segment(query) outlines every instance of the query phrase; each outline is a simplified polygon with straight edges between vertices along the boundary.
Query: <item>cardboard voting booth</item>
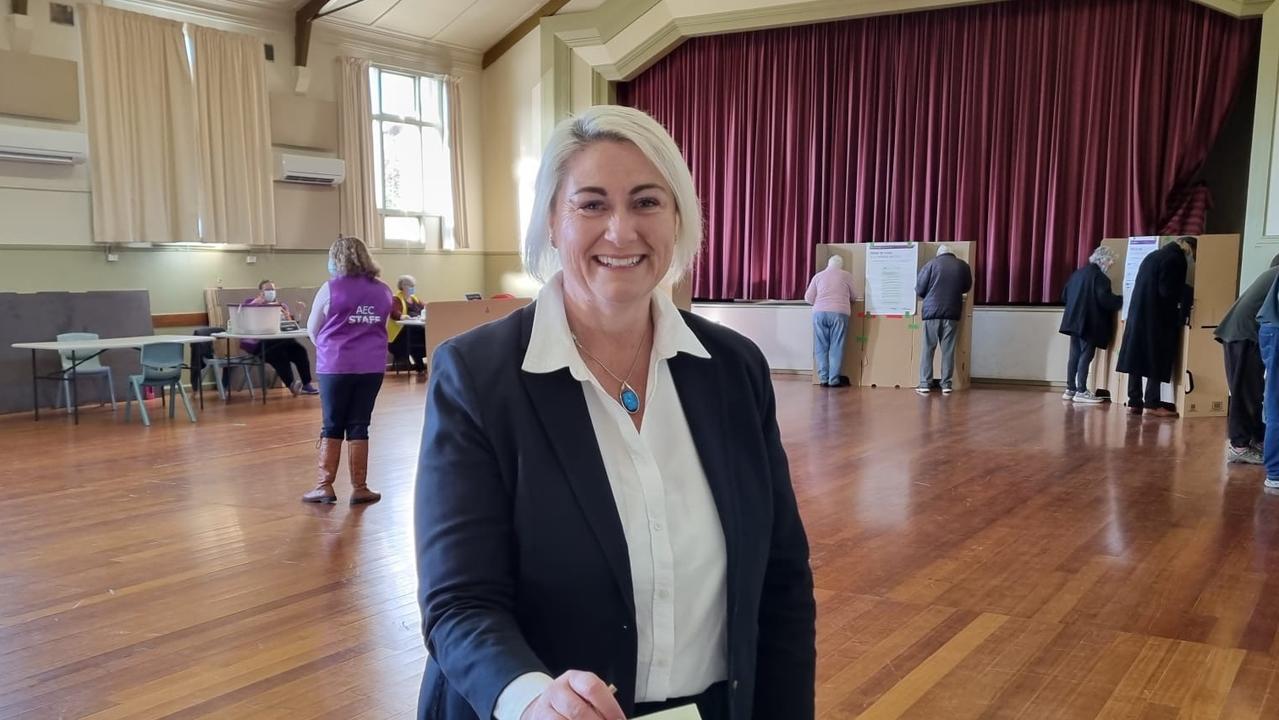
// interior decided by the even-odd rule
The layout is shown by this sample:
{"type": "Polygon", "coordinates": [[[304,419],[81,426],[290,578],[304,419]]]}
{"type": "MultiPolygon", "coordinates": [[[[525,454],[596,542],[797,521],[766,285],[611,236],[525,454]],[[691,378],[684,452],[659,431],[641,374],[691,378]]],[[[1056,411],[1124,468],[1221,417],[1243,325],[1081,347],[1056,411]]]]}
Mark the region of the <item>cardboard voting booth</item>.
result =
{"type": "MultiPolygon", "coordinates": [[[[1240,235],[1200,235],[1198,239],[1197,258],[1190,266],[1186,281],[1194,288],[1194,303],[1188,326],[1182,329],[1181,349],[1175,361],[1171,388],[1165,388],[1164,401],[1173,403],[1182,417],[1213,417],[1226,415],[1229,397],[1221,345],[1212,337],[1217,325],[1237,297],[1241,244],[1240,235]]],[[[1099,350],[1092,369],[1092,380],[1096,387],[1110,392],[1115,403],[1124,404],[1127,397],[1127,375],[1118,371],[1116,367],[1127,321],[1121,311],[1114,340],[1107,350],[1099,350]]],[[[1113,292],[1123,293],[1130,249],[1141,254],[1175,241],[1178,236],[1160,236],[1149,238],[1114,238],[1104,240],[1102,244],[1115,252],[1116,260],[1109,273],[1113,292]]]]}
{"type": "MultiPolygon", "coordinates": [[[[923,352],[923,321],[919,315],[921,304],[913,295],[914,274],[910,277],[912,297],[909,311],[884,314],[867,313],[867,255],[872,247],[914,248],[914,273],[935,257],[939,248],[944,244],[959,258],[972,265],[974,248],[970,242],[945,243],[871,244],[823,244],[817,246],[817,270],[824,269],[831,255],[840,255],[844,260],[844,269],[852,273],[860,298],[854,305],[849,325],[841,373],[849,377],[852,385],[869,387],[915,388],[919,381],[919,367],[923,352]]],[[[973,296],[971,292],[965,295],[964,309],[956,345],[953,387],[958,390],[966,389],[970,383],[973,296]]],[[[934,358],[934,377],[940,379],[941,352],[939,347],[934,358]]]]}

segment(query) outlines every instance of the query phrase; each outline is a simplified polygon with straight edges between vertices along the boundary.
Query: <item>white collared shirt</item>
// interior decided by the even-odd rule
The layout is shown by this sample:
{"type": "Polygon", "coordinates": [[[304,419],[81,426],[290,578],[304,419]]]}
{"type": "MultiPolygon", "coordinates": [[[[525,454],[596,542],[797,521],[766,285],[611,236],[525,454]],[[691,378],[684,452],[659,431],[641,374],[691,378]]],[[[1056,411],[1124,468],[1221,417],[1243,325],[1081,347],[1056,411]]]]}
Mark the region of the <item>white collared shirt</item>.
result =
{"type": "MultiPolygon", "coordinates": [[[[720,519],[667,363],[678,352],[709,359],[709,353],[688,327],[671,300],[659,290],[653,297],[654,336],[642,428],[639,432],[617,398],[598,383],[576,348],[566,319],[561,278],[558,274],[539,293],[529,346],[521,369],[527,373],[551,373],[567,367],[582,388],[627,544],[636,611],[637,649],[636,702],[653,702],[695,695],[727,677],[727,616],[726,549],[720,519]]],[[[536,673],[520,676],[501,693],[494,713],[496,720],[518,720],[523,711],[553,680],[544,674],[536,673]]]]}

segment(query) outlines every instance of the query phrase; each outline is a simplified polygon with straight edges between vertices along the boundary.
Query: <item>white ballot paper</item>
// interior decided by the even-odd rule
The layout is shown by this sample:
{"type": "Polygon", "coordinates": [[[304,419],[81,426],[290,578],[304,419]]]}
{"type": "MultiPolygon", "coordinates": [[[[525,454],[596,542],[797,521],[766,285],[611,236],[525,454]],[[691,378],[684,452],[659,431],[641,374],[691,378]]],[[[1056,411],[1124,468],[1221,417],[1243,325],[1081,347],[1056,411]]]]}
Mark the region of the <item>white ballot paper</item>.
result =
{"type": "Polygon", "coordinates": [[[641,718],[636,718],[633,720],[703,720],[695,704],[644,716],[641,718]]]}

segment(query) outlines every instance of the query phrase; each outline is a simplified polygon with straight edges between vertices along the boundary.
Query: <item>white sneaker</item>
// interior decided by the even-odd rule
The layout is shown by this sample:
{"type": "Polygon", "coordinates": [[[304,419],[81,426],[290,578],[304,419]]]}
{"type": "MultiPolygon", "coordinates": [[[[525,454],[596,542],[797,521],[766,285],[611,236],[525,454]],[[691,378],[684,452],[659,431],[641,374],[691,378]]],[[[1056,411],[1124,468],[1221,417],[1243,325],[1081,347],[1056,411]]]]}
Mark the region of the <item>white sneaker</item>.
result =
{"type": "Polygon", "coordinates": [[[930,387],[923,386],[915,387],[915,392],[920,395],[923,396],[929,395],[931,391],[930,387]]]}
{"type": "Polygon", "coordinates": [[[1233,464],[1241,464],[1260,465],[1264,464],[1262,454],[1253,448],[1237,448],[1227,443],[1227,462],[1233,464]]]}
{"type": "Polygon", "coordinates": [[[945,395],[949,395],[953,393],[953,388],[947,387],[943,387],[942,390],[942,394],[945,395]]]}
{"type": "Polygon", "coordinates": [[[1279,478],[1275,478],[1267,477],[1264,482],[1264,487],[1271,489],[1279,489],[1279,478]]]}
{"type": "Polygon", "coordinates": [[[1105,402],[1105,400],[1096,396],[1088,391],[1082,391],[1075,394],[1073,398],[1073,403],[1088,404],[1100,404],[1105,402]]]}
{"type": "Polygon", "coordinates": [[[1063,400],[1068,401],[1072,401],[1076,395],[1075,391],[1067,390],[1061,396],[1063,400]]]}

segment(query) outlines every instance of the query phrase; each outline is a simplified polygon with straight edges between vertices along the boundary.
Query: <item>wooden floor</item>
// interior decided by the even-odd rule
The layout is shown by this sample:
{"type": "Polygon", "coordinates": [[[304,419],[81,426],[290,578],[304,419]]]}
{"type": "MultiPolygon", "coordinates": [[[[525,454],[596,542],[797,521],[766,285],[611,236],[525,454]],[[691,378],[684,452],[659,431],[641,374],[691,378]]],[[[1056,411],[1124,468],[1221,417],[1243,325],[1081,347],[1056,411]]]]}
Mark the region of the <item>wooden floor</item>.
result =
{"type": "MultiPolygon", "coordinates": [[[[1260,470],[1224,465],[1222,420],[1166,421],[1126,417],[1119,407],[1072,407],[1041,391],[980,389],[946,398],[889,390],[820,390],[793,379],[777,379],[780,419],[813,549],[819,604],[819,710],[821,718],[1230,718],[1279,718],[1279,498],[1262,492],[1260,470]]],[[[99,409],[86,411],[78,428],[58,416],[33,424],[28,416],[0,418],[0,718],[262,718],[368,720],[411,717],[423,663],[411,546],[411,490],[424,386],[402,377],[388,378],[375,419],[371,478],[385,500],[363,509],[306,506],[296,501],[311,476],[319,401],[277,393],[268,406],[211,401],[198,426],[158,416],[150,430],[99,409]]]]}

